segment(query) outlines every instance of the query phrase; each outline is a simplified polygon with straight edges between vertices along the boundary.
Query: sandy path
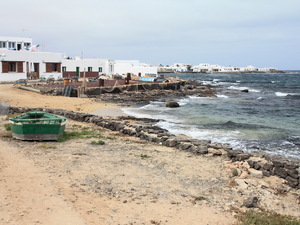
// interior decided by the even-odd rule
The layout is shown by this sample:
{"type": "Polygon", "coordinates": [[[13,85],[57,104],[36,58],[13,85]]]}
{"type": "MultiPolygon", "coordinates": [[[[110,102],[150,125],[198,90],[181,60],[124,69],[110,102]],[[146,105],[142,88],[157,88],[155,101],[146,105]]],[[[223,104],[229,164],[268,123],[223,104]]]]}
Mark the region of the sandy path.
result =
{"type": "Polygon", "coordinates": [[[85,98],[74,98],[59,96],[51,96],[43,95],[36,93],[15,88],[12,84],[0,84],[0,102],[8,104],[15,107],[28,107],[32,108],[37,107],[58,109],[62,109],[81,112],[88,113],[98,111],[99,115],[102,112],[98,110],[102,108],[106,110],[106,114],[107,114],[114,109],[117,109],[117,107],[110,104],[92,101],[91,99],[85,98]]]}
{"type": "MultiPolygon", "coordinates": [[[[190,158],[189,154],[165,147],[151,144],[133,137],[120,137],[117,133],[100,129],[101,135],[110,137],[114,139],[105,139],[105,146],[91,146],[91,139],[77,139],[62,143],[56,142],[26,142],[12,140],[8,142],[0,140],[0,206],[1,210],[0,219],[0,224],[87,224],[93,225],[122,224],[139,224],[212,225],[231,224],[234,220],[232,215],[206,202],[193,202],[194,196],[204,195],[208,197],[209,192],[218,192],[216,186],[207,186],[215,182],[215,174],[221,176],[222,164],[220,160],[210,160],[209,164],[205,163],[208,159],[200,158],[190,158]],[[40,148],[41,145],[54,146],[54,149],[40,148]],[[206,182],[202,186],[200,191],[198,182],[206,182]],[[142,154],[150,156],[146,159],[141,158],[142,154]],[[209,166],[213,165],[213,169],[209,166]]],[[[73,129],[87,124],[69,121],[68,129],[73,129]]],[[[2,124],[0,129],[3,133],[2,124]]]]}
{"type": "Polygon", "coordinates": [[[58,195],[57,189],[52,185],[48,177],[50,176],[34,165],[32,161],[25,158],[17,152],[17,149],[0,140],[0,206],[1,210],[0,217],[0,224],[31,224],[64,225],[68,224],[73,225],[86,224],[77,213],[72,206],[65,201],[62,196],[58,195]]]}

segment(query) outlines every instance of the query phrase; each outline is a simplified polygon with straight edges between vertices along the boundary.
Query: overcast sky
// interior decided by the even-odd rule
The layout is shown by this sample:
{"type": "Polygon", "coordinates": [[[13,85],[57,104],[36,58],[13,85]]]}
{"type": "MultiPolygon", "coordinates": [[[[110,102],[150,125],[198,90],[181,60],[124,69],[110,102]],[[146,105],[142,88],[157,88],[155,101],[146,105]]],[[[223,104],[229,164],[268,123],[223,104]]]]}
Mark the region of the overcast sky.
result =
{"type": "Polygon", "coordinates": [[[25,0],[10,0],[1,2],[0,16],[2,23],[0,36],[32,37],[35,44],[40,44],[42,51],[60,52],[72,57],[83,55],[84,58],[135,59],[154,65],[159,64],[189,63],[195,65],[202,63],[239,66],[275,67],[279,69],[300,69],[300,0],[25,0]]]}

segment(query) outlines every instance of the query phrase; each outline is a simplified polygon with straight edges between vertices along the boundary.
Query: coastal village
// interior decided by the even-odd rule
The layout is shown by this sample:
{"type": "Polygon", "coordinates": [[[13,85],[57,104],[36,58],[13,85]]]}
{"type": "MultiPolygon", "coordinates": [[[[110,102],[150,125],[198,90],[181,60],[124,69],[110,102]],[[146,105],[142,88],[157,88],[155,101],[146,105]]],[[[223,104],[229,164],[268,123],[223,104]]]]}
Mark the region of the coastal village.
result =
{"type": "Polygon", "coordinates": [[[279,222],[285,216],[295,224],[299,224],[300,214],[300,165],[299,161],[263,153],[247,153],[227,145],[204,140],[194,140],[185,135],[176,136],[157,126],[158,120],[132,117],[123,113],[121,107],[139,106],[158,99],[166,102],[166,107],[179,107],[172,99],[193,95],[204,97],[214,97],[217,91],[214,87],[197,82],[164,77],[159,74],[195,72],[194,73],[236,73],[276,72],[276,68],[235,67],[206,64],[194,65],[176,63],[170,66],[153,66],[134,60],[88,59],[66,56],[60,53],[41,52],[38,45],[34,45],[31,38],[0,37],[0,151],[0,224],[45,224],[49,225],[66,224],[127,224],[230,225],[242,224],[248,214],[271,215],[279,222]],[[20,125],[23,116],[31,111],[35,121],[40,115],[49,114],[64,118],[64,133],[60,136],[66,139],[48,140],[26,140],[24,135],[18,135],[8,128],[20,125]]]}
{"type": "Polygon", "coordinates": [[[34,45],[32,38],[10,37],[2,37],[0,39],[0,82],[7,82],[16,81],[20,79],[36,80],[37,79],[52,79],[57,80],[67,78],[81,77],[92,78],[97,78],[102,75],[106,79],[113,77],[114,75],[126,77],[129,74],[140,77],[157,77],[158,73],[184,73],[188,72],[195,73],[230,73],[234,72],[238,73],[261,72],[276,72],[276,68],[257,68],[253,66],[242,67],[228,66],[223,66],[205,63],[194,65],[179,63],[172,65],[159,65],[155,66],[140,62],[139,60],[132,60],[94,59],[87,59],[77,56],[73,58],[62,53],[44,52],[39,45],[34,45]]]}

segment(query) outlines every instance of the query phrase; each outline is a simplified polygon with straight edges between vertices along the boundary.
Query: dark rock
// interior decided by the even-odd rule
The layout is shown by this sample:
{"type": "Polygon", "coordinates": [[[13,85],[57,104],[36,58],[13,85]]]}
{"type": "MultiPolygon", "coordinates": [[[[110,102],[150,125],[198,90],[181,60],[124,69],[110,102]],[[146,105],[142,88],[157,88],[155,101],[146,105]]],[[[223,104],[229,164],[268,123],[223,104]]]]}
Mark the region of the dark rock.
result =
{"type": "Polygon", "coordinates": [[[263,165],[263,169],[267,171],[271,171],[273,168],[274,167],[272,163],[270,162],[268,162],[263,165]]]}
{"type": "Polygon", "coordinates": [[[275,175],[285,179],[288,175],[288,172],[287,174],[286,170],[281,167],[276,167],[276,165],[273,172],[274,174],[275,175]]]}
{"type": "Polygon", "coordinates": [[[223,146],[221,144],[217,143],[211,143],[207,146],[210,148],[219,149],[223,149],[223,146]]]}
{"type": "Polygon", "coordinates": [[[293,188],[296,188],[297,187],[299,183],[299,179],[296,179],[290,176],[288,176],[285,178],[288,182],[288,185],[293,188]]]}
{"type": "Polygon", "coordinates": [[[268,171],[264,170],[262,172],[263,176],[270,177],[271,175],[272,174],[268,171]]]}
{"type": "Polygon", "coordinates": [[[250,168],[254,168],[255,164],[255,162],[251,160],[248,160],[247,162],[250,167],[250,168]]]}
{"type": "Polygon", "coordinates": [[[248,93],[250,91],[247,89],[242,90],[240,91],[243,92],[248,93]]]}
{"type": "Polygon", "coordinates": [[[299,178],[299,172],[295,169],[287,169],[287,171],[288,175],[296,179],[299,178]]]}
{"type": "Polygon", "coordinates": [[[208,153],[208,149],[207,146],[199,145],[197,146],[193,145],[190,149],[193,153],[198,154],[206,154],[208,153]]]}
{"type": "Polygon", "coordinates": [[[188,150],[192,145],[193,144],[182,142],[184,143],[180,143],[179,145],[179,149],[182,150],[188,150]]]}
{"type": "Polygon", "coordinates": [[[236,159],[239,161],[243,161],[250,158],[251,156],[251,154],[247,153],[241,153],[243,154],[238,154],[236,155],[236,159]]]}
{"type": "Polygon", "coordinates": [[[172,100],[168,100],[166,103],[166,107],[173,108],[180,107],[180,106],[176,101],[172,100]]]}
{"type": "Polygon", "coordinates": [[[174,147],[178,145],[178,141],[174,139],[169,139],[165,141],[164,144],[165,146],[170,147],[174,147]]]}
{"type": "Polygon", "coordinates": [[[254,169],[259,170],[263,167],[263,164],[260,162],[256,162],[254,166],[254,169]]]}
{"type": "Polygon", "coordinates": [[[285,160],[282,159],[277,156],[274,156],[271,161],[272,161],[273,165],[276,167],[284,167],[285,163],[285,160]]]}
{"type": "Polygon", "coordinates": [[[223,149],[226,151],[232,150],[232,147],[228,144],[223,144],[223,149]]]}
{"type": "Polygon", "coordinates": [[[229,150],[227,153],[228,157],[232,159],[233,158],[237,158],[235,157],[239,154],[242,154],[244,152],[241,150],[229,150]]]}
{"type": "Polygon", "coordinates": [[[259,197],[250,197],[246,199],[245,199],[243,203],[243,207],[244,206],[248,208],[255,208],[257,205],[259,199],[257,198],[259,197]]]}

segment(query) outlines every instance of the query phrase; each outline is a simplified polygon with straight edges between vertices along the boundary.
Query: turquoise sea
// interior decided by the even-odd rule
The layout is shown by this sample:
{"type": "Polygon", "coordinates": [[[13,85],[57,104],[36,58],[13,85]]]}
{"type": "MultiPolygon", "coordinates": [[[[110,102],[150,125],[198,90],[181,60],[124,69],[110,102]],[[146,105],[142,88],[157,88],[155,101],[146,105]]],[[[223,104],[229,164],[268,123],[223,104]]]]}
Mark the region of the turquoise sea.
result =
{"type": "Polygon", "coordinates": [[[215,74],[173,74],[167,75],[185,79],[201,81],[206,84],[210,84],[216,87],[218,91],[217,97],[211,97],[189,96],[183,99],[178,99],[181,108],[166,108],[163,101],[152,102],[140,108],[124,109],[126,113],[134,116],[161,119],[158,125],[168,130],[174,134],[184,134],[196,139],[207,140],[220,143],[229,143],[235,149],[241,149],[248,152],[262,151],[294,158],[300,159],[300,71],[291,71],[284,73],[215,74]],[[242,92],[242,90],[247,90],[250,92],[242,92]]]}

